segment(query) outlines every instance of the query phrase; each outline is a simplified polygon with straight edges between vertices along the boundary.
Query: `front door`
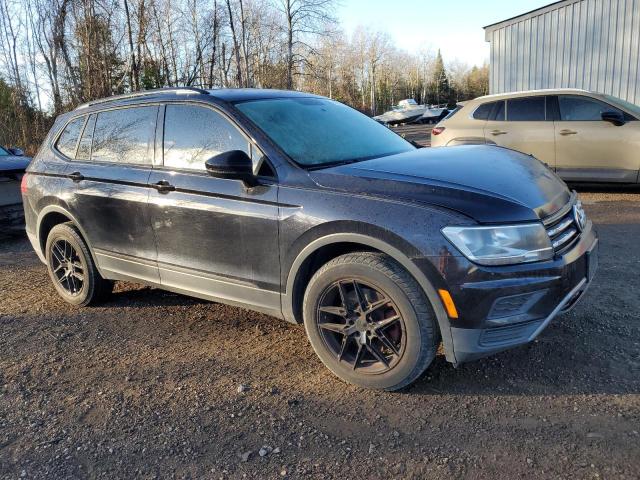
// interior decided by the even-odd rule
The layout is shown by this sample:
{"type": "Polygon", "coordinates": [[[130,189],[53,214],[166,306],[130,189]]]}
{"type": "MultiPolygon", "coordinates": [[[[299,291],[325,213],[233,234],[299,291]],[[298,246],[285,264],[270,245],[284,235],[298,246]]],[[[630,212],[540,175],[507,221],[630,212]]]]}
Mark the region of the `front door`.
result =
{"type": "Polygon", "coordinates": [[[147,202],[150,190],[148,183],[154,156],[155,127],[159,106],[152,105],[107,110],[89,116],[84,124],[81,137],[73,156],[69,148],[66,155],[70,160],[68,169],[69,179],[75,183],[74,194],[69,200],[70,207],[87,237],[102,273],[109,277],[139,279],[154,283],[160,283],[156,260],[155,238],[151,229],[147,202]]]}
{"type": "Polygon", "coordinates": [[[164,119],[163,163],[152,171],[150,183],[153,188],[150,199],[152,225],[155,232],[161,283],[172,289],[232,303],[249,303],[257,309],[274,313],[280,311],[280,269],[278,249],[278,226],[277,185],[274,179],[265,179],[260,186],[248,188],[239,180],[212,178],[205,170],[205,161],[216,154],[231,150],[252,151],[249,141],[225,115],[207,105],[183,104],[167,104],[164,119]]]}
{"type": "Polygon", "coordinates": [[[509,99],[505,101],[496,102],[496,106],[484,128],[486,141],[533,156],[553,168],[555,164],[554,125],[552,119],[547,119],[546,110],[546,99],[544,95],[509,99]]]}
{"type": "Polygon", "coordinates": [[[559,120],[555,122],[556,154],[556,166],[558,174],[566,181],[620,182],[636,183],[640,164],[640,121],[629,121],[620,126],[602,120],[602,113],[613,111],[623,112],[612,106],[590,97],[576,95],[559,95],[558,99],[559,111],[559,120]]]}

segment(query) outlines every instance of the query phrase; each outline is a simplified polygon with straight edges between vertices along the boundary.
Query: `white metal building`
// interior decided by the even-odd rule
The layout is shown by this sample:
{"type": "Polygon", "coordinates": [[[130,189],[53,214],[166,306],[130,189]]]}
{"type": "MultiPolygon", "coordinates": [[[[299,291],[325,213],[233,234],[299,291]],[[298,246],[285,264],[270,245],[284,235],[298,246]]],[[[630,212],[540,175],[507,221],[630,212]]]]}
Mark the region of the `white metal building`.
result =
{"type": "Polygon", "coordinates": [[[513,18],[484,27],[486,40],[490,43],[490,93],[499,93],[532,89],[569,87],[585,89],[610,94],[640,105],[640,0],[563,0],[513,18]]]}

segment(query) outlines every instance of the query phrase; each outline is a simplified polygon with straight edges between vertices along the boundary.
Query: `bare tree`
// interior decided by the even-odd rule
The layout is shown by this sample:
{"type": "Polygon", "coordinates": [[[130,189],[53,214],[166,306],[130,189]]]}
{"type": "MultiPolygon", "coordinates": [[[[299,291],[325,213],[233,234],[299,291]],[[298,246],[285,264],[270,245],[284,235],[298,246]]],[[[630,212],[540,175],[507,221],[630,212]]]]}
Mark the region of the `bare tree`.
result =
{"type": "Polygon", "coordinates": [[[281,10],[284,14],[286,21],[286,36],[287,54],[286,67],[286,87],[292,90],[294,70],[298,61],[305,58],[302,50],[309,46],[305,39],[311,35],[316,35],[323,32],[335,19],[333,15],[333,9],[335,5],[335,0],[278,0],[281,10]]]}

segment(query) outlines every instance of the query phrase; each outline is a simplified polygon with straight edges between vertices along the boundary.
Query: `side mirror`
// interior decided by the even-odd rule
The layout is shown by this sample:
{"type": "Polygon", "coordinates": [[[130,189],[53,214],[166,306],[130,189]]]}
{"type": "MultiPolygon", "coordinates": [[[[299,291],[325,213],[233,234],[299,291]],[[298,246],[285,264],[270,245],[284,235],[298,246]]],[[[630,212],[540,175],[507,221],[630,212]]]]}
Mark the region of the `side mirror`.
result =
{"type": "Polygon", "coordinates": [[[218,178],[242,180],[247,186],[252,187],[258,185],[257,180],[253,173],[253,167],[251,158],[244,151],[238,150],[233,150],[221,153],[210,158],[205,162],[205,166],[208,173],[212,176],[218,178]]]}
{"type": "Polygon", "coordinates": [[[620,126],[625,124],[625,120],[623,114],[617,111],[609,111],[601,113],[601,117],[603,121],[609,122],[616,126],[620,126]]]}
{"type": "Polygon", "coordinates": [[[15,147],[14,147],[6,149],[10,152],[8,153],[10,153],[15,156],[24,156],[24,152],[22,149],[15,147]]]}

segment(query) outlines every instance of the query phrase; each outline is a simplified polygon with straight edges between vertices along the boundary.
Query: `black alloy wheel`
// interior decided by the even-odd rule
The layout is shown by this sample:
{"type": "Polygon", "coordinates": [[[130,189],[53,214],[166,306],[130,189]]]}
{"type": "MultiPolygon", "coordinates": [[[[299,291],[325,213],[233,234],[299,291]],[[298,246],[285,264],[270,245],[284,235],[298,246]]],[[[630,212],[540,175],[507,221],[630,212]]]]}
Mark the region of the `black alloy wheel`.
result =
{"type": "Polygon", "coordinates": [[[98,271],[85,241],[82,237],[79,230],[72,223],[62,223],[54,226],[48,234],[45,247],[45,253],[47,265],[47,270],[57,292],[65,301],[74,305],[85,306],[103,299],[113,288],[113,281],[103,279],[98,271]]]}
{"type": "Polygon", "coordinates": [[[85,273],[86,267],[74,247],[66,239],[59,239],[52,243],[50,249],[50,256],[51,268],[59,284],[69,295],[74,296],[79,295],[82,290],[85,280],[85,273]]]}
{"type": "Polygon", "coordinates": [[[332,351],[339,362],[345,362],[354,370],[359,370],[363,373],[380,373],[391,369],[399,360],[404,352],[405,326],[398,308],[390,298],[378,288],[360,279],[346,278],[337,281],[327,287],[321,297],[317,311],[318,320],[317,327],[328,349],[332,351]]]}
{"type": "Polygon", "coordinates": [[[353,252],[334,258],[318,269],[307,285],[302,308],[305,328],[311,344],[321,361],[336,375],[347,382],[369,388],[385,389],[390,391],[401,389],[416,380],[430,364],[435,356],[439,340],[439,335],[432,306],[419,284],[402,266],[389,256],[376,252],[353,252]]]}

